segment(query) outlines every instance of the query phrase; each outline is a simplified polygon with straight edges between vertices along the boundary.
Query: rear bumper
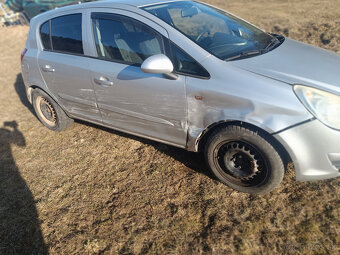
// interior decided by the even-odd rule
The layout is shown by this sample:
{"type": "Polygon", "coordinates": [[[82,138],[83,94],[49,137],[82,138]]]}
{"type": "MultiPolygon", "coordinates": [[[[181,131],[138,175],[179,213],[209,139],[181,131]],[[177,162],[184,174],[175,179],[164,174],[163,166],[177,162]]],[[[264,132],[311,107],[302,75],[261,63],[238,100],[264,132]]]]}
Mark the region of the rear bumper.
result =
{"type": "Polygon", "coordinates": [[[281,132],[273,136],[279,141],[280,141],[290,155],[293,161],[296,173],[296,179],[299,181],[319,180],[332,178],[340,176],[340,132],[327,127],[317,120],[312,120],[312,121],[305,123],[281,132]]]}

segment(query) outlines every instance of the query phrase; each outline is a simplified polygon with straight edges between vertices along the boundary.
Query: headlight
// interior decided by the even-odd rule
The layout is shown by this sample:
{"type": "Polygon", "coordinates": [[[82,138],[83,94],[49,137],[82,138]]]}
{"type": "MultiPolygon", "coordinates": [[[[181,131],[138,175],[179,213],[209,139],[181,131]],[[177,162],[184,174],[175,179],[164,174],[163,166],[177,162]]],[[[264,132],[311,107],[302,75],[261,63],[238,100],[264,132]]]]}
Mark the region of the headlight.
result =
{"type": "Polygon", "coordinates": [[[323,123],[328,126],[332,128],[340,130],[340,96],[327,92],[317,89],[305,86],[299,85],[295,85],[294,90],[296,94],[300,100],[309,111],[318,119],[323,123]]]}

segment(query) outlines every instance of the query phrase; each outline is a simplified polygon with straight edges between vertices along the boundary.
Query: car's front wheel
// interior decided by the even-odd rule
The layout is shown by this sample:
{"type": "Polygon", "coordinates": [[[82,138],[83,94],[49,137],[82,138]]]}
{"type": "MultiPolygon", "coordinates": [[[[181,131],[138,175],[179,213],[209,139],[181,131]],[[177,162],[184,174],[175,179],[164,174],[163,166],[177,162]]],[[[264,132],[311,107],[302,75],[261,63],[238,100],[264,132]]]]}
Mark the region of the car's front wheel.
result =
{"type": "Polygon", "coordinates": [[[230,125],[216,130],[210,136],[205,147],[205,154],[206,160],[213,174],[222,182],[236,190],[243,192],[255,194],[260,194],[270,192],[279,185],[283,178],[284,174],[284,166],[281,158],[271,140],[269,135],[266,135],[251,129],[235,125],[230,125]]]}
{"type": "Polygon", "coordinates": [[[59,105],[48,95],[43,91],[36,88],[32,93],[33,107],[37,116],[44,126],[52,130],[57,131],[62,131],[70,127],[73,123],[73,119],[69,118],[59,105]]]}

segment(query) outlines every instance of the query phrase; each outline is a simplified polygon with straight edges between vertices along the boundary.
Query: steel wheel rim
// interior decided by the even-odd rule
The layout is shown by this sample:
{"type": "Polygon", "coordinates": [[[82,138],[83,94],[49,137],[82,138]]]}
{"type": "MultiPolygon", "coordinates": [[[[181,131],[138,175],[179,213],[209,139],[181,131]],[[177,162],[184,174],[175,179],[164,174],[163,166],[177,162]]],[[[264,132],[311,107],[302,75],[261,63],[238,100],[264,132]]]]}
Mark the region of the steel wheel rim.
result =
{"type": "Polygon", "coordinates": [[[237,185],[242,186],[248,187],[260,185],[267,180],[269,173],[268,161],[264,156],[262,152],[255,146],[245,141],[235,140],[229,141],[224,141],[216,146],[213,152],[214,158],[213,156],[214,163],[218,171],[222,175],[230,182],[237,185]]]}
{"type": "Polygon", "coordinates": [[[41,96],[38,96],[36,100],[36,106],[38,113],[44,122],[50,126],[53,127],[57,125],[57,119],[56,112],[54,108],[50,102],[45,98],[41,96]]]}

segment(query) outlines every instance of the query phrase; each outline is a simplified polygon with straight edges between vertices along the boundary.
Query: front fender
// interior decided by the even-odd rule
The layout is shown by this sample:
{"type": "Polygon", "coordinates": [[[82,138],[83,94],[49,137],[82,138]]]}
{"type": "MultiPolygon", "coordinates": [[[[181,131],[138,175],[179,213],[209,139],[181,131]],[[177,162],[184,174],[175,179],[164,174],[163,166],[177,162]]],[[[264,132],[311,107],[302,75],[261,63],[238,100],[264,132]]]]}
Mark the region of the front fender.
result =
{"type": "Polygon", "coordinates": [[[216,66],[216,62],[209,58],[204,62],[204,66],[210,73],[212,77],[208,80],[187,77],[186,81],[186,85],[188,105],[188,141],[187,146],[189,150],[197,151],[198,140],[205,132],[210,127],[220,122],[233,121],[245,122],[264,130],[271,134],[275,133],[301,122],[305,121],[313,117],[300,102],[294,93],[291,85],[239,69],[232,66],[226,62],[216,66]]]}

